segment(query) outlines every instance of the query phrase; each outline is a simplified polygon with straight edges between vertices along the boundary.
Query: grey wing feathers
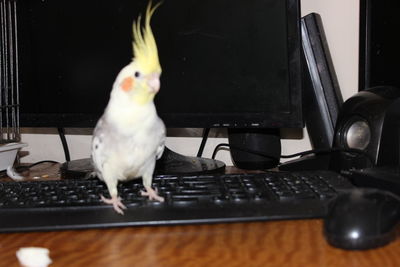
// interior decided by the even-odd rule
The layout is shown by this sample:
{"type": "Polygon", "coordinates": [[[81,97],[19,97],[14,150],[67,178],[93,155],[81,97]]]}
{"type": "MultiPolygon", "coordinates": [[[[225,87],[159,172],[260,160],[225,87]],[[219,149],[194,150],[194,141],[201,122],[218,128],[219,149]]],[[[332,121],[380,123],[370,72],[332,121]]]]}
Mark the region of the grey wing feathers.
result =
{"type": "Polygon", "coordinates": [[[158,119],[158,122],[160,130],[159,129],[160,133],[159,144],[156,151],[156,158],[157,160],[160,159],[164,151],[165,145],[166,133],[166,129],[164,124],[162,120],[160,119],[158,119]]]}
{"type": "Polygon", "coordinates": [[[103,152],[104,146],[102,146],[104,134],[104,132],[106,129],[105,125],[105,120],[101,117],[95,128],[92,140],[91,157],[93,163],[94,171],[100,179],[103,179],[102,174],[101,176],[102,168],[105,158],[105,156],[103,152]]]}

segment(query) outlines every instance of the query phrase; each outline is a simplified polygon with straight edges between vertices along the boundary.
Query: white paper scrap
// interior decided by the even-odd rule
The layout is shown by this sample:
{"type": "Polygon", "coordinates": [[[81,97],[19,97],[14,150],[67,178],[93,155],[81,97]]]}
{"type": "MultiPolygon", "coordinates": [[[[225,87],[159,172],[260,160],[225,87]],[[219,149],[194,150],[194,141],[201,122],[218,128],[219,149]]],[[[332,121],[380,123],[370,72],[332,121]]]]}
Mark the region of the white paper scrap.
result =
{"type": "Polygon", "coordinates": [[[50,263],[51,265],[52,261],[49,256],[49,251],[47,248],[33,247],[27,247],[23,248],[20,248],[16,253],[16,255],[21,265],[28,267],[47,267],[50,263]]]}

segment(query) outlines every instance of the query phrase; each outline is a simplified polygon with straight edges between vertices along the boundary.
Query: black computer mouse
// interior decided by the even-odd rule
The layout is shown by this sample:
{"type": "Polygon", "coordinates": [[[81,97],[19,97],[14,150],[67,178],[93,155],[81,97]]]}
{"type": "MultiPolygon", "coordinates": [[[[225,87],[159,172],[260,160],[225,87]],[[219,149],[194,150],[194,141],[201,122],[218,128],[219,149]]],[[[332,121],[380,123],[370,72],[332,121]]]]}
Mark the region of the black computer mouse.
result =
{"type": "Polygon", "coordinates": [[[335,247],[346,249],[360,250],[376,248],[387,244],[395,238],[396,234],[396,227],[399,220],[400,210],[400,198],[396,195],[387,191],[371,188],[358,188],[340,193],[328,206],[328,213],[324,220],[324,234],[329,244],[335,247]]]}

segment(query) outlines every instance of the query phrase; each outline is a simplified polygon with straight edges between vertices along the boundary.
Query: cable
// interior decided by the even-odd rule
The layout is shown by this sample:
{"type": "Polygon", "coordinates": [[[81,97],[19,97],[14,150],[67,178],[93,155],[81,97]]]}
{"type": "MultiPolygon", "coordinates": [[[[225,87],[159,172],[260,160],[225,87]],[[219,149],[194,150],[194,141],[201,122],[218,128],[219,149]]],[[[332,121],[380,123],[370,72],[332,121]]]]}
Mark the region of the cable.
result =
{"type": "Polygon", "coordinates": [[[276,160],[278,160],[280,159],[274,156],[269,155],[259,151],[247,149],[235,146],[233,146],[227,143],[221,143],[216,146],[212,155],[212,159],[215,159],[216,153],[217,153],[219,148],[224,146],[229,148],[232,149],[232,148],[235,149],[245,152],[268,158],[276,160]]]}
{"type": "Polygon", "coordinates": [[[203,153],[204,149],[205,146],[207,141],[210,130],[210,128],[204,128],[203,131],[203,135],[202,139],[197,155],[197,157],[201,157],[203,153]]]}
{"type": "Polygon", "coordinates": [[[62,144],[66,161],[70,161],[70,155],[67,142],[65,135],[65,132],[63,127],[57,127],[58,131],[62,144]]]}
{"type": "Polygon", "coordinates": [[[311,154],[326,154],[334,152],[343,152],[353,154],[359,154],[364,156],[369,160],[372,165],[375,165],[374,160],[368,153],[364,151],[359,149],[343,148],[331,148],[329,149],[318,149],[305,151],[293,154],[287,155],[281,155],[281,158],[291,158],[299,156],[303,156],[311,154]]]}
{"type": "Polygon", "coordinates": [[[220,147],[225,147],[223,146],[230,148],[230,145],[227,143],[221,143],[217,145],[214,150],[212,154],[212,157],[210,158],[215,159],[215,157],[220,147]]]}
{"type": "MultiPolygon", "coordinates": [[[[375,164],[374,159],[366,152],[362,150],[356,149],[333,148],[330,149],[320,149],[310,150],[292,154],[286,155],[281,155],[280,158],[292,158],[300,156],[304,156],[312,154],[328,154],[334,152],[343,152],[353,154],[360,154],[366,157],[374,167],[375,164]]],[[[271,156],[259,151],[256,151],[233,146],[227,143],[221,143],[216,146],[212,155],[212,159],[215,159],[215,157],[220,147],[225,147],[237,149],[242,151],[269,158],[278,159],[275,157],[271,156]]]]}
{"type": "Polygon", "coordinates": [[[21,166],[18,166],[15,168],[18,172],[25,171],[37,165],[45,163],[49,163],[58,164],[59,162],[51,160],[42,160],[44,161],[39,161],[35,163],[29,165],[23,166],[25,165],[21,166]]]}
{"type": "Polygon", "coordinates": [[[42,160],[44,161],[40,161],[27,166],[25,167],[31,168],[37,165],[45,163],[49,163],[58,164],[59,162],[51,160],[42,160]]]}

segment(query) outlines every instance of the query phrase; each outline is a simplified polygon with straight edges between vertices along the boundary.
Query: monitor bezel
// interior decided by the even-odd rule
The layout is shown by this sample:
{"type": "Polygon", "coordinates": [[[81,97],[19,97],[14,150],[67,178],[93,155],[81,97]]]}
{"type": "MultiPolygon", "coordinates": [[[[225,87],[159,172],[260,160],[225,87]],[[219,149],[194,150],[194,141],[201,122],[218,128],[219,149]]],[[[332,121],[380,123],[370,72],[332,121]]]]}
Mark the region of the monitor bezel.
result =
{"type": "Polygon", "coordinates": [[[370,86],[370,55],[371,51],[370,42],[371,42],[370,38],[370,34],[369,30],[371,21],[370,22],[371,15],[370,4],[370,0],[360,0],[359,23],[359,64],[358,91],[364,90],[370,86]]]}
{"type": "Polygon", "coordinates": [[[394,53],[389,44],[395,46],[397,43],[395,39],[395,31],[398,27],[397,20],[397,12],[400,6],[398,2],[392,2],[388,3],[384,1],[382,2],[370,0],[361,0],[359,8],[359,54],[358,91],[362,91],[371,88],[379,86],[392,86],[398,88],[400,87],[399,81],[391,79],[397,77],[396,73],[386,72],[386,70],[394,70],[400,55],[396,47],[394,53]],[[377,70],[381,71],[387,76],[382,76],[377,70]],[[390,58],[390,62],[385,61],[385,57],[390,58]],[[382,36],[375,35],[379,32],[382,36]],[[383,35],[388,38],[383,40],[383,35]]]}

